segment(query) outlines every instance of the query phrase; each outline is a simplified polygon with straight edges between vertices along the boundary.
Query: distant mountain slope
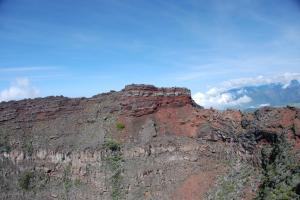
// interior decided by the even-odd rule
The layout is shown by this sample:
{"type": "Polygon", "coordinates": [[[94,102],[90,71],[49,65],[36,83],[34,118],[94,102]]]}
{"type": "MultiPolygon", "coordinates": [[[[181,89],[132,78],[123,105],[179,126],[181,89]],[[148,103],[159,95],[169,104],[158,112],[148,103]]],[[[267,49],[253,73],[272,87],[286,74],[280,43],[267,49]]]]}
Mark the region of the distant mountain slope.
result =
{"type": "Polygon", "coordinates": [[[234,98],[238,99],[246,95],[251,98],[250,102],[236,106],[237,107],[243,109],[251,108],[255,108],[263,106],[276,106],[295,105],[299,105],[300,101],[300,83],[296,80],[292,80],[289,84],[285,85],[282,83],[274,83],[257,86],[250,86],[233,89],[226,91],[226,93],[230,93],[234,98]]]}

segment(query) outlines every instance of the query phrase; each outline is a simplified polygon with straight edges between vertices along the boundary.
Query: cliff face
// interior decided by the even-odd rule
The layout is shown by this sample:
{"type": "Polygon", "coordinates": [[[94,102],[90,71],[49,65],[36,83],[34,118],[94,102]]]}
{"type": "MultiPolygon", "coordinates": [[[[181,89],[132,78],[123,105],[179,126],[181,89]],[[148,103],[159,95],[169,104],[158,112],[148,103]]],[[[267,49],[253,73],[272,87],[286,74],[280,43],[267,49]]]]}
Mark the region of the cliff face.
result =
{"type": "MultiPolygon", "coordinates": [[[[292,146],[290,152],[295,158],[295,162],[299,164],[300,110],[295,108],[264,108],[252,113],[246,113],[230,110],[222,112],[211,109],[204,109],[193,102],[189,90],[184,88],[158,88],[148,85],[129,85],[119,92],[113,92],[97,95],[91,98],[72,99],[63,97],[51,97],[0,103],[0,199],[179,199],[253,199],[259,192],[263,195],[258,186],[263,185],[262,176],[267,173],[265,165],[271,165],[275,162],[271,158],[280,154],[262,154],[266,149],[272,152],[282,139],[292,146]]],[[[292,195],[297,195],[298,176],[291,185],[292,195]]]]}
{"type": "Polygon", "coordinates": [[[121,99],[122,111],[126,114],[135,117],[137,117],[153,113],[161,107],[180,107],[194,104],[191,98],[191,94],[189,90],[184,88],[157,88],[153,86],[149,85],[133,85],[129,85],[125,87],[122,91],[122,95],[121,99]]]}

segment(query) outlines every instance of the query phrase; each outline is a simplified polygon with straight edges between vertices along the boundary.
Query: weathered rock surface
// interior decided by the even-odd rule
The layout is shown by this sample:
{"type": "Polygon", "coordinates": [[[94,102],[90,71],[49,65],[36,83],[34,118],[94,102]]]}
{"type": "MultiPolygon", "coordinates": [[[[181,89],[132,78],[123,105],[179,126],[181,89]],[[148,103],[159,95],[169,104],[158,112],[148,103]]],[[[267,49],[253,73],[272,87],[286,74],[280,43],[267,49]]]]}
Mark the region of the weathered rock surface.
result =
{"type": "Polygon", "coordinates": [[[188,105],[192,105],[195,104],[191,98],[190,90],[183,88],[157,88],[151,85],[142,85],[144,84],[139,85],[133,84],[134,85],[129,85],[125,87],[122,91],[121,103],[123,112],[128,115],[132,116],[137,117],[152,113],[156,111],[160,108],[168,106],[169,107],[180,107],[188,105]]]}
{"type": "Polygon", "coordinates": [[[232,185],[231,191],[227,191],[229,199],[252,199],[259,185],[259,176],[262,162],[261,151],[265,146],[272,146],[282,134],[292,146],[293,153],[299,161],[300,141],[300,110],[292,107],[282,108],[263,108],[253,113],[243,113],[235,110],[219,111],[211,109],[204,109],[193,102],[189,90],[184,88],[159,88],[149,85],[129,85],[119,92],[106,93],[87,98],[72,99],[63,97],[50,97],[0,103],[0,199],[215,199],[224,185],[230,180],[232,185]],[[231,176],[223,180],[228,174],[234,174],[242,169],[247,169],[247,175],[231,176]]]}

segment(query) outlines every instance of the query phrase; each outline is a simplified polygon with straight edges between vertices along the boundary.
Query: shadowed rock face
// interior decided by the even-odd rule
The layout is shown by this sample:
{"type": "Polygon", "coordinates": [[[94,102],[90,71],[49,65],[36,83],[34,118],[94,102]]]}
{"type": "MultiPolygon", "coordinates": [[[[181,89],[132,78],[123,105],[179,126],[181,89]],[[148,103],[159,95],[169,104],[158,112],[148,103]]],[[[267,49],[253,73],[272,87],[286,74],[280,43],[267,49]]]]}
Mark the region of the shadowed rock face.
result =
{"type": "Polygon", "coordinates": [[[243,113],[235,110],[219,111],[211,109],[204,109],[194,103],[189,90],[184,88],[159,88],[149,85],[134,85],[127,86],[119,92],[110,92],[87,98],[50,97],[0,103],[0,199],[167,199],[218,199],[218,195],[223,195],[224,199],[253,199],[261,181],[262,171],[261,164],[264,159],[259,152],[266,147],[271,148],[282,135],[292,146],[292,153],[299,163],[300,141],[300,110],[292,107],[282,108],[263,108],[253,113],[243,113]]]}

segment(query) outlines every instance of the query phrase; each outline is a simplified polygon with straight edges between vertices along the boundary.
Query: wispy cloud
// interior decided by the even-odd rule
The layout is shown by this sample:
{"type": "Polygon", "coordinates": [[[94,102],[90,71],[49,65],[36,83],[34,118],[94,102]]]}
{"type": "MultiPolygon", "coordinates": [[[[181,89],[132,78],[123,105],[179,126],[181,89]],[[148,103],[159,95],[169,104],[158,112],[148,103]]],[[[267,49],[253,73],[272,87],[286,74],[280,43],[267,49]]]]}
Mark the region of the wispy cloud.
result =
{"type": "Polygon", "coordinates": [[[291,71],[297,71],[300,64],[300,59],[295,57],[280,57],[276,55],[268,56],[263,57],[254,55],[244,59],[243,55],[239,58],[233,59],[221,59],[221,58],[216,61],[210,63],[197,65],[196,63],[191,66],[181,66],[182,70],[172,74],[171,77],[177,81],[185,81],[200,80],[204,77],[214,77],[217,75],[222,75],[226,76],[234,74],[239,71],[239,76],[242,76],[244,74],[251,74],[255,73],[259,71],[264,74],[282,71],[283,69],[291,71]]]}
{"type": "Polygon", "coordinates": [[[292,80],[300,80],[300,73],[285,73],[281,75],[271,76],[265,76],[261,75],[256,77],[252,77],[235,79],[223,82],[219,88],[218,90],[222,92],[230,89],[243,87],[246,86],[256,86],[265,84],[276,83],[281,83],[286,84],[290,82],[292,80]]]}
{"type": "Polygon", "coordinates": [[[217,75],[224,74],[225,74],[231,71],[232,69],[229,67],[227,67],[231,65],[225,64],[223,62],[223,64],[217,62],[213,63],[198,65],[188,66],[180,67],[184,69],[184,73],[183,71],[178,72],[174,74],[171,74],[171,77],[177,81],[187,81],[198,80],[204,77],[209,77],[209,76],[213,77],[217,75]],[[221,69],[215,70],[219,67],[217,66],[221,66],[221,65],[225,66],[221,69]]]}
{"type": "Polygon", "coordinates": [[[22,99],[26,98],[30,98],[37,97],[38,93],[39,95],[39,90],[32,86],[31,86],[30,82],[28,78],[17,78],[11,85],[9,88],[5,89],[0,92],[0,102],[5,101],[22,99]]]}
{"type": "Polygon", "coordinates": [[[20,72],[37,71],[43,71],[56,70],[57,68],[58,67],[50,66],[32,66],[28,67],[0,67],[0,72],[20,72]]]}

